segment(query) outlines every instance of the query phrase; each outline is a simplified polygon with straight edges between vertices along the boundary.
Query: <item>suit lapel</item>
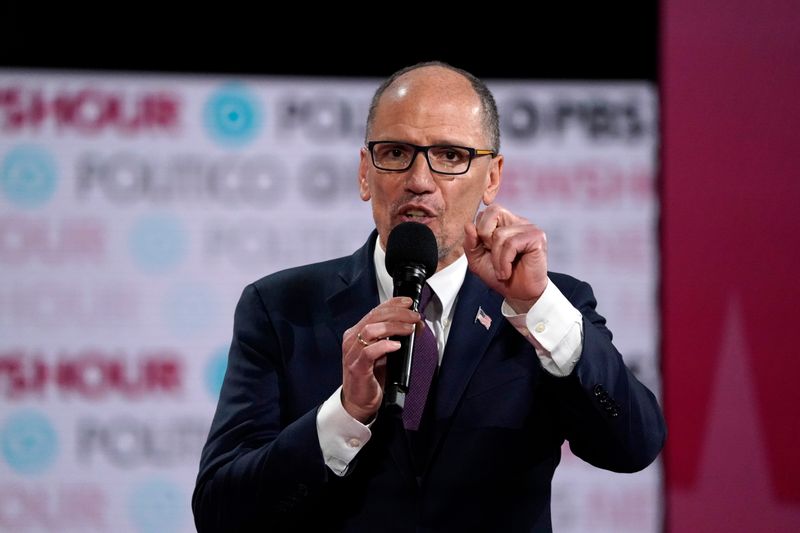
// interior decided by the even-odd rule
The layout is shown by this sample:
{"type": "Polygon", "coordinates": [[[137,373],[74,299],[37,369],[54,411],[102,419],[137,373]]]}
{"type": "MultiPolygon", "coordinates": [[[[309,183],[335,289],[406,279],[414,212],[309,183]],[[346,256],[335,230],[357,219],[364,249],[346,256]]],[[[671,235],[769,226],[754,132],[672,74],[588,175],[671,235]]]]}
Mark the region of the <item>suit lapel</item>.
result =
{"type": "Polygon", "coordinates": [[[503,321],[500,309],[503,297],[492,291],[473,274],[468,271],[458,299],[439,374],[436,396],[434,432],[426,468],[426,472],[435,459],[443,439],[449,430],[452,417],[461,399],[472,376],[503,321]],[[486,321],[478,321],[479,309],[491,319],[487,328],[486,321]]]}
{"type": "Polygon", "coordinates": [[[344,331],[356,324],[362,317],[379,303],[376,277],[373,259],[375,240],[377,232],[373,232],[366,243],[350,257],[350,261],[337,273],[341,283],[341,289],[330,296],[327,300],[332,319],[332,327],[339,341],[343,338],[344,331]]]}
{"type": "Polygon", "coordinates": [[[451,417],[464,392],[471,377],[497,331],[502,318],[500,307],[503,297],[492,291],[473,274],[468,271],[461,289],[453,318],[453,325],[448,336],[437,388],[436,421],[446,420],[451,417]],[[480,309],[492,319],[488,329],[485,324],[477,319],[480,309]]]}

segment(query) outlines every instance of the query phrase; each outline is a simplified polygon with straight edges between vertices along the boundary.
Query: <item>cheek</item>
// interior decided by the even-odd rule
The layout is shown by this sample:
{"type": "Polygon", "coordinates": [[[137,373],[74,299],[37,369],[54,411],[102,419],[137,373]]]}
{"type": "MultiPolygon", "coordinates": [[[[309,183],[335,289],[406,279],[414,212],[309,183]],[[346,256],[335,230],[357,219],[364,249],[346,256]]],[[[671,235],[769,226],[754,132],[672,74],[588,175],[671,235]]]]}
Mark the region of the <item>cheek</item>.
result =
{"type": "Polygon", "coordinates": [[[380,185],[373,181],[369,190],[373,213],[377,215],[385,216],[389,213],[392,199],[391,191],[387,190],[386,186],[380,185]]]}
{"type": "Polygon", "coordinates": [[[480,204],[483,193],[483,189],[479,187],[474,186],[460,190],[451,190],[445,197],[447,208],[447,220],[449,225],[458,225],[461,229],[464,223],[472,220],[480,204]]]}
{"type": "Polygon", "coordinates": [[[371,200],[373,207],[381,210],[385,210],[388,203],[388,199],[389,197],[386,190],[383,188],[372,185],[374,186],[370,188],[370,192],[371,200]]]}

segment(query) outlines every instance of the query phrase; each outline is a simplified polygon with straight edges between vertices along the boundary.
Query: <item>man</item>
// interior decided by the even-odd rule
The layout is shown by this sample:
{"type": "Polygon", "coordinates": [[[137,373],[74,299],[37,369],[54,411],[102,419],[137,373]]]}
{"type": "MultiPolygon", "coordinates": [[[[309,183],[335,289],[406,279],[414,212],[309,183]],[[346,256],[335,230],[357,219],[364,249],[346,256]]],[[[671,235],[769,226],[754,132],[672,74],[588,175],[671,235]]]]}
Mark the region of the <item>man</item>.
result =
{"type": "Polygon", "coordinates": [[[536,225],[492,203],[500,186],[503,167],[496,106],[486,86],[470,74],[441,63],[425,63],[397,72],[378,89],[369,113],[366,146],[360,153],[359,186],[361,199],[371,202],[377,232],[352,256],[280,272],[246,287],[236,311],[233,343],[219,404],[202,458],[193,504],[198,531],[550,531],[550,483],[565,438],[576,455],[599,467],[621,472],[637,471],[649,465],[661,450],[666,432],[656,399],[625,367],[587,284],[547,270],[547,237],[536,225]],[[382,406],[386,356],[400,347],[390,336],[408,335],[415,328],[435,334],[440,358],[421,419],[411,422],[382,406]],[[406,220],[426,224],[436,236],[439,254],[437,273],[427,281],[435,295],[422,316],[411,310],[411,299],[392,297],[392,282],[384,264],[387,239],[393,228],[406,220]],[[489,208],[475,216],[482,201],[489,208]]]}

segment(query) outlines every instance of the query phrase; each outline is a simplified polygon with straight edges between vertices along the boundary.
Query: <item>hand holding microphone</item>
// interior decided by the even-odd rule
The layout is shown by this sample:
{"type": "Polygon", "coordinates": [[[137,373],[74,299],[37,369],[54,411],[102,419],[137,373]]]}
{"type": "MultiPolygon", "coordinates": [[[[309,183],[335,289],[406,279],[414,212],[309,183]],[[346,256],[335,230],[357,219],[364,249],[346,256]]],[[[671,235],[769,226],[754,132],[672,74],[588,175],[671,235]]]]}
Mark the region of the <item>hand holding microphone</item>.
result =
{"type": "MultiPolygon", "coordinates": [[[[434,234],[427,226],[414,222],[404,222],[395,227],[388,237],[386,256],[386,267],[393,280],[394,289],[393,297],[409,297],[413,300],[412,309],[419,312],[420,297],[427,278],[435,273],[438,263],[438,248],[434,234]]],[[[410,335],[393,337],[392,339],[401,343],[400,350],[388,357],[385,393],[385,401],[386,405],[403,407],[404,398],[408,390],[415,336],[413,330],[410,335]]]]}
{"type": "Polygon", "coordinates": [[[395,227],[388,238],[386,254],[387,269],[394,279],[394,297],[376,307],[356,324],[345,332],[343,342],[343,387],[342,398],[343,406],[352,417],[364,423],[373,418],[385,397],[387,405],[401,405],[408,386],[415,327],[421,318],[417,311],[421,291],[426,279],[435,272],[438,262],[438,250],[433,233],[426,225],[407,221],[395,227]]]}

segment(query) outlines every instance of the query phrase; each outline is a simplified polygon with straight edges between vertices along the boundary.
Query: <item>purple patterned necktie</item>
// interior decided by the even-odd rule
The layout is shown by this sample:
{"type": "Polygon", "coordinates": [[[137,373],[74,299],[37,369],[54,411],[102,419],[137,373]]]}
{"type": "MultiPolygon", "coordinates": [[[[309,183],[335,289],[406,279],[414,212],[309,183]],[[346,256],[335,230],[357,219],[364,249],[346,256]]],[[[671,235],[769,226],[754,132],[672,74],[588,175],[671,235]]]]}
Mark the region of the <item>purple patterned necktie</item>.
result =
{"type": "MultiPolygon", "coordinates": [[[[418,431],[433,377],[438,364],[439,356],[436,338],[431,328],[426,324],[424,328],[415,335],[414,347],[409,384],[409,390],[406,396],[402,414],[402,418],[405,429],[418,431]]],[[[434,293],[426,282],[423,288],[420,300],[419,310],[424,321],[424,311],[434,293]]]]}

